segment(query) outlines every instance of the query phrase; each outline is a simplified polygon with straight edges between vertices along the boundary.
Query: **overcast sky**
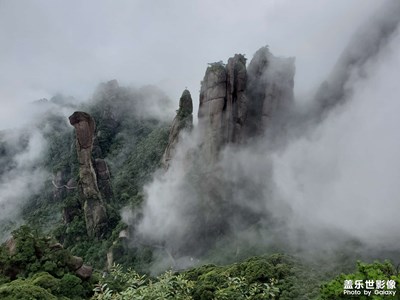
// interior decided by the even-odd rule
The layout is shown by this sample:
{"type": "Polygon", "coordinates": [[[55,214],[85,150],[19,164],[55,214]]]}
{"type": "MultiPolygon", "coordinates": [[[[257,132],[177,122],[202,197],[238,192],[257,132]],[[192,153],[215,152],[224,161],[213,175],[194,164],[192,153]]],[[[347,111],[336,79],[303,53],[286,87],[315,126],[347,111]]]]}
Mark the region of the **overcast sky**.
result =
{"type": "Polygon", "coordinates": [[[26,104],[33,100],[51,96],[58,92],[84,99],[89,97],[98,83],[115,78],[123,85],[136,85],[154,84],[158,86],[174,99],[178,99],[183,89],[188,86],[197,105],[200,83],[208,63],[227,59],[235,53],[244,53],[249,60],[256,50],[263,45],[269,45],[272,53],[279,56],[295,56],[297,72],[295,82],[297,95],[301,95],[313,88],[326,77],[351,36],[357,28],[384,1],[374,0],[287,0],[213,1],[209,0],[189,1],[180,0],[162,1],[121,0],[117,1],[0,0],[0,128],[4,128],[21,116],[26,104]]]}

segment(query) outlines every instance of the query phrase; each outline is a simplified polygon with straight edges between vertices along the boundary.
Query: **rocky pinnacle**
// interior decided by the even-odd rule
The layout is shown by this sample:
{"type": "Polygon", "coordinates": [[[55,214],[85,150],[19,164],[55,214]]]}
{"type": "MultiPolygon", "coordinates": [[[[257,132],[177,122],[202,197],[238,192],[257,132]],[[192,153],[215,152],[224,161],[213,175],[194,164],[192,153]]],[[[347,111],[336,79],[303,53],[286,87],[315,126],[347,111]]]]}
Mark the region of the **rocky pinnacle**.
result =
{"type": "Polygon", "coordinates": [[[171,160],[174,156],[179,139],[180,134],[183,129],[190,130],[193,125],[193,105],[191,95],[189,91],[185,89],[182,94],[179,104],[179,108],[176,116],[173,121],[170,132],[169,137],[168,144],[164,152],[162,159],[162,164],[165,169],[168,169],[171,160]]]}
{"type": "Polygon", "coordinates": [[[69,118],[70,124],[74,126],[76,131],[76,145],[79,164],[80,185],[84,200],[84,210],[87,232],[90,237],[101,236],[107,224],[107,215],[97,183],[96,174],[92,162],[92,153],[95,128],[95,121],[90,115],[84,112],[74,112],[69,118]]]}

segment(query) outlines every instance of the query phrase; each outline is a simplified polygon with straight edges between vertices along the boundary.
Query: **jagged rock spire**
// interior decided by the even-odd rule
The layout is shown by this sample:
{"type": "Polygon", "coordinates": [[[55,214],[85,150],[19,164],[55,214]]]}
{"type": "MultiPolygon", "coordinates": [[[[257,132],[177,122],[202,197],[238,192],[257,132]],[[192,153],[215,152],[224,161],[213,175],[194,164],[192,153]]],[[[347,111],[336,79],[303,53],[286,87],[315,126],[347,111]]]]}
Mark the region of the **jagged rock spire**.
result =
{"type": "Polygon", "coordinates": [[[165,169],[168,169],[171,160],[174,156],[179,139],[180,132],[185,129],[187,130],[191,130],[193,123],[193,105],[191,95],[189,91],[185,89],[182,94],[179,101],[179,109],[177,110],[177,114],[173,121],[170,132],[169,137],[168,144],[163,155],[162,160],[162,164],[165,169]]]}

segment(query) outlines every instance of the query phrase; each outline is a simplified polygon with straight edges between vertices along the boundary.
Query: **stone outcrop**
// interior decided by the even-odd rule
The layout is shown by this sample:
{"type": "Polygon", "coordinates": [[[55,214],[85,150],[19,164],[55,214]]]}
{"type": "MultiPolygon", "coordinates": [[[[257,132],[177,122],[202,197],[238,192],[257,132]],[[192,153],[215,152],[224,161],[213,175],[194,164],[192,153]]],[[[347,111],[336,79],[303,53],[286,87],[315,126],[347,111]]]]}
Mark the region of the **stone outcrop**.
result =
{"type": "MultiPolygon", "coordinates": [[[[235,202],[233,193],[237,190],[229,180],[224,180],[224,170],[219,163],[221,150],[228,145],[240,145],[248,143],[255,137],[275,131],[275,127],[282,126],[287,118],[283,118],[293,102],[294,68],[294,58],[279,58],[272,55],[266,46],[258,50],[246,69],[246,59],[242,54],[237,54],[230,58],[226,65],[220,62],[210,64],[206,71],[201,85],[198,118],[198,145],[192,160],[192,166],[187,171],[188,183],[193,190],[198,191],[199,202],[184,212],[191,216],[191,222],[196,225],[190,228],[190,234],[181,238],[185,243],[178,246],[167,243],[172,252],[180,251],[181,255],[192,254],[201,256],[203,251],[213,244],[222,236],[230,233],[232,220],[240,220],[240,224],[254,224],[259,219],[258,212],[245,210],[241,205],[235,202]],[[199,245],[208,245],[200,248],[199,245]]],[[[252,199],[243,199],[243,201],[252,201],[252,199]]]]}
{"type": "Polygon", "coordinates": [[[179,102],[179,109],[177,110],[177,114],[173,121],[170,132],[169,137],[168,144],[164,152],[162,159],[162,164],[165,169],[168,169],[170,162],[173,157],[175,153],[181,131],[185,129],[187,130],[191,130],[193,123],[193,105],[191,95],[189,91],[186,88],[183,92],[179,102]]]}
{"type": "Polygon", "coordinates": [[[247,85],[246,58],[243,55],[237,54],[234,57],[229,59],[226,67],[227,71],[227,87],[226,110],[224,134],[225,138],[224,143],[241,143],[245,139],[243,127],[246,121],[248,100],[245,92],[247,85]]]}
{"type": "Polygon", "coordinates": [[[91,266],[83,265],[79,268],[79,269],[75,271],[75,274],[83,280],[88,280],[91,276],[93,272],[93,268],[91,266]]]}
{"type": "Polygon", "coordinates": [[[48,247],[52,250],[59,250],[63,249],[63,248],[62,244],[57,242],[57,243],[51,245],[48,247]]]}
{"type": "MultiPolygon", "coordinates": [[[[52,261],[57,264],[60,269],[74,273],[82,279],[86,280],[90,278],[93,272],[92,267],[85,265],[83,259],[80,257],[71,255],[70,252],[65,249],[62,244],[55,242],[49,237],[42,238],[40,243],[36,243],[35,238],[31,235],[29,236],[25,236],[21,238],[21,236],[12,236],[3,244],[6,250],[6,254],[12,257],[19,254],[26,248],[17,247],[21,241],[28,237],[32,239],[35,251],[31,258],[37,259],[38,261],[42,260],[45,253],[47,254],[46,261],[50,258],[55,260],[52,261]]],[[[11,269],[7,271],[13,277],[23,270],[26,266],[21,269],[21,266],[15,266],[11,265],[11,269]]]]}
{"type": "Polygon", "coordinates": [[[202,148],[203,154],[209,161],[214,161],[219,150],[223,143],[223,129],[224,111],[226,107],[226,96],[227,92],[226,88],[227,84],[227,72],[225,66],[220,62],[218,63],[213,63],[207,68],[206,73],[201,85],[200,96],[199,110],[198,112],[199,126],[202,132],[204,142],[202,148]]]}
{"type": "MultiPolygon", "coordinates": [[[[66,263],[67,268],[72,272],[73,272],[79,277],[83,280],[87,280],[91,277],[93,272],[93,268],[91,266],[85,265],[83,260],[82,258],[77,256],[69,255],[69,256],[65,263],[66,263]]],[[[49,247],[54,251],[62,250],[64,249],[62,245],[58,243],[49,247]]]]}
{"type": "Polygon", "coordinates": [[[114,262],[114,254],[112,246],[107,253],[106,258],[107,256],[107,270],[111,270],[113,266],[114,262]]]}
{"type": "Polygon", "coordinates": [[[229,59],[226,66],[221,62],[211,64],[207,69],[200,91],[199,122],[205,138],[203,146],[203,150],[206,156],[212,160],[216,158],[216,155],[222,146],[228,143],[240,143],[244,140],[243,131],[243,126],[246,120],[247,104],[248,101],[245,92],[247,81],[246,64],[246,60],[244,56],[237,53],[234,57],[229,59]]]}
{"type": "Polygon", "coordinates": [[[107,162],[103,159],[98,158],[94,160],[94,166],[96,173],[97,177],[97,181],[99,189],[102,195],[105,199],[112,199],[113,197],[113,192],[111,182],[111,175],[108,166],[107,162]]]}
{"type": "Polygon", "coordinates": [[[81,268],[83,264],[83,259],[80,257],[75,256],[71,256],[68,262],[67,263],[68,268],[71,270],[75,271],[81,268]]]}
{"type": "Polygon", "coordinates": [[[129,234],[127,229],[125,229],[119,232],[118,239],[116,239],[113,243],[113,244],[109,249],[107,253],[107,270],[111,270],[114,264],[115,260],[116,260],[127,253],[128,249],[127,244],[127,239],[129,238],[129,234]]]}
{"type": "Polygon", "coordinates": [[[250,138],[261,134],[271,127],[279,125],[284,113],[293,102],[294,72],[295,74],[294,58],[279,58],[272,55],[266,46],[257,50],[246,71],[246,60],[243,55],[237,54],[228,60],[227,66],[220,62],[211,64],[207,69],[201,86],[199,112],[199,126],[203,136],[202,151],[207,161],[211,163],[215,162],[220,149],[229,143],[238,144],[244,143],[250,138]]]}
{"type": "Polygon", "coordinates": [[[69,117],[70,123],[75,127],[76,133],[76,145],[79,164],[79,168],[80,186],[84,200],[84,210],[87,232],[89,236],[101,236],[107,224],[107,215],[97,183],[97,177],[92,162],[92,153],[95,128],[95,121],[90,115],[84,112],[76,112],[69,117]]]}
{"type": "Polygon", "coordinates": [[[11,255],[15,255],[16,253],[16,242],[14,238],[12,237],[8,239],[5,243],[6,248],[8,251],[8,253],[11,257],[11,255]]]}
{"type": "Polygon", "coordinates": [[[250,137],[262,133],[266,130],[271,129],[277,126],[281,126],[285,114],[293,103],[293,95],[295,68],[294,63],[294,58],[283,58],[272,55],[267,47],[261,47],[255,54],[248,67],[248,86],[246,93],[249,100],[248,111],[247,125],[246,135],[250,137]]]}
{"type": "Polygon", "coordinates": [[[64,223],[67,224],[71,223],[75,217],[81,215],[82,213],[82,206],[79,200],[77,199],[79,201],[69,201],[68,205],[65,205],[63,208],[62,215],[64,223]]]}

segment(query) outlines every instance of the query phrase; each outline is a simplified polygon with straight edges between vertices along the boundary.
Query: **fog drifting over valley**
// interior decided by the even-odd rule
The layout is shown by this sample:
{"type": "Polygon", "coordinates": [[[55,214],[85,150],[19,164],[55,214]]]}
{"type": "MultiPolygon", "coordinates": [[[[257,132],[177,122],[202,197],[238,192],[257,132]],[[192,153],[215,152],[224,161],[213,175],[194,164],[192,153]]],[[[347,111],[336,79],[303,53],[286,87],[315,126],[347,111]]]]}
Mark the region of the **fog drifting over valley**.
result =
{"type": "MultiPolygon", "coordinates": [[[[313,102],[308,99],[302,100],[303,94],[297,97],[297,108],[301,116],[307,110],[305,119],[295,122],[289,119],[283,122],[291,125],[273,140],[270,133],[245,146],[226,147],[215,167],[218,193],[246,216],[261,215],[260,219],[253,224],[234,213],[228,217],[227,223],[237,244],[262,244],[268,247],[281,244],[311,253],[327,250],[338,250],[351,241],[360,242],[372,251],[398,248],[398,203],[400,171],[400,139],[396,129],[400,126],[398,115],[400,108],[398,101],[400,90],[398,82],[400,57],[397,50],[400,46],[399,23],[400,4],[392,1],[362,25],[353,37],[345,51],[313,102]],[[277,139],[285,142],[273,145],[277,139]]],[[[164,176],[157,176],[153,182],[146,187],[147,198],[143,210],[143,220],[136,226],[145,238],[164,243],[166,248],[179,253],[179,249],[187,249],[190,243],[197,245],[195,253],[201,248],[213,247],[199,240],[193,241],[192,235],[196,235],[198,223],[191,217],[196,210],[201,215],[203,196],[196,195],[196,188],[187,179],[189,173],[185,169],[185,153],[199,147],[201,141],[196,130],[191,137],[184,137],[172,166],[164,176]]],[[[161,258],[156,268],[162,268],[171,263],[181,267],[189,263],[187,257],[180,257],[177,253],[177,260],[172,263],[168,256],[161,258]]],[[[224,218],[223,213],[209,213],[205,218],[224,218]]],[[[298,73],[294,79],[297,84],[298,73]]]]}
{"type": "MultiPolygon", "coordinates": [[[[267,44],[274,55],[296,57],[295,94],[294,114],[298,123],[288,119],[289,129],[273,146],[267,135],[242,147],[226,147],[217,166],[219,178],[227,187],[231,202],[251,214],[269,216],[257,220],[257,231],[243,225],[240,217],[231,219],[228,223],[237,242],[270,245],[279,241],[294,248],[313,249],[323,244],[329,248],[340,241],[354,238],[373,248],[398,248],[400,176],[399,100],[400,40],[397,14],[399,7],[395,1],[355,0],[347,1],[277,0],[254,0],[244,3],[237,1],[117,1],[0,1],[0,105],[0,129],[20,127],[39,117],[31,107],[31,101],[61,93],[74,96],[79,103],[89,99],[98,83],[116,78],[122,85],[135,87],[143,96],[141,104],[146,105],[146,96],[151,95],[158,99],[164,97],[161,91],[151,92],[141,87],[150,84],[165,92],[169,103],[176,103],[185,86],[192,92],[196,116],[201,81],[208,63],[227,59],[237,53],[244,53],[249,60],[258,48],[267,44]],[[393,4],[392,16],[382,14],[377,22],[390,23],[396,29],[379,42],[377,49],[369,48],[368,39],[375,45],[382,32],[377,31],[374,16],[385,2],[393,4]],[[326,79],[340,99],[323,113],[315,93],[326,79]],[[346,48],[350,58],[366,51],[368,55],[362,60],[339,59],[346,48]],[[270,220],[281,226],[270,227],[270,220]],[[339,68],[344,60],[345,73],[339,68]],[[372,30],[362,31],[363,26],[372,30]]],[[[148,243],[175,250],[184,247],[193,225],[191,214],[199,201],[192,186],[186,183],[186,153],[199,147],[199,133],[196,128],[192,134],[183,134],[174,162],[166,173],[158,172],[151,183],[145,186],[145,200],[140,221],[128,208],[121,213],[125,221],[135,226],[138,235],[148,243]]],[[[46,149],[46,142],[38,132],[32,132],[22,153],[16,152],[13,167],[0,174],[0,217],[17,217],[28,191],[35,192],[49,175],[34,166],[46,149]],[[18,194],[10,196],[10,186],[18,188],[18,194]]],[[[172,120],[174,111],[169,106],[165,109],[142,109],[141,113],[172,120]]],[[[167,267],[170,262],[163,251],[155,265],[155,271],[167,267]]],[[[188,257],[176,255],[177,267],[187,267],[190,252],[188,257]]],[[[61,114],[69,115],[68,109],[61,114]]]]}

